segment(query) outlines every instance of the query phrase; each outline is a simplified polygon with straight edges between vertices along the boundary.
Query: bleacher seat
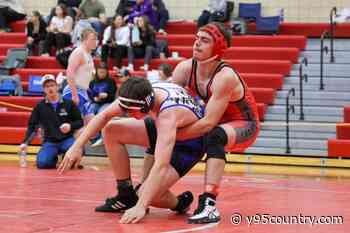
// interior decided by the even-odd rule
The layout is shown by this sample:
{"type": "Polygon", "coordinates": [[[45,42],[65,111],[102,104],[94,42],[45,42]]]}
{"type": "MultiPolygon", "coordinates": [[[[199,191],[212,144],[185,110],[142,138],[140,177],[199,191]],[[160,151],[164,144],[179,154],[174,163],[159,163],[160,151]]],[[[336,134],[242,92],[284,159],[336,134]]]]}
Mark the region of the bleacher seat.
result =
{"type": "Polygon", "coordinates": [[[350,140],[350,123],[344,123],[346,124],[340,123],[336,125],[336,133],[337,139],[345,139],[350,140]]]}
{"type": "Polygon", "coordinates": [[[339,157],[350,158],[350,140],[334,139],[329,139],[328,142],[328,157],[339,157]]]}
{"type": "Polygon", "coordinates": [[[350,106],[346,106],[345,108],[344,106],[344,122],[346,123],[350,123],[350,106]]]}

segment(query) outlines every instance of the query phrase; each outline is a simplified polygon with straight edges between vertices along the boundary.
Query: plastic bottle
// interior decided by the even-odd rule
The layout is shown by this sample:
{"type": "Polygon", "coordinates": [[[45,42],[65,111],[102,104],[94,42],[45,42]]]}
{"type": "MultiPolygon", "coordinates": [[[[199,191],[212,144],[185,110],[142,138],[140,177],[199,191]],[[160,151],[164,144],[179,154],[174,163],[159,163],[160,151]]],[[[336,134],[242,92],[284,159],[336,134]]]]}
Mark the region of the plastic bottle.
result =
{"type": "Polygon", "coordinates": [[[19,153],[19,159],[20,167],[24,168],[27,167],[27,154],[25,150],[21,150],[19,153]]]}

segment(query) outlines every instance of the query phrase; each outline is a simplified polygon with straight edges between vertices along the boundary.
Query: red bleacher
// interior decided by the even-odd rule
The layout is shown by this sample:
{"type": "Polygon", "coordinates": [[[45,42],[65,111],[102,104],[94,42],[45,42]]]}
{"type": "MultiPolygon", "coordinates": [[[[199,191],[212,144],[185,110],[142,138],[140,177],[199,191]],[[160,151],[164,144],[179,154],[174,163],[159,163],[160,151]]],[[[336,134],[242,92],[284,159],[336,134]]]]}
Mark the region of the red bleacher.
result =
{"type": "MultiPolygon", "coordinates": [[[[277,90],[282,88],[284,77],[290,74],[293,63],[297,63],[300,51],[306,48],[306,37],[298,35],[278,35],[274,36],[254,35],[248,35],[244,36],[234,36],[232,39],[233,48],[228,49],[224,56],[226,62],[238,71],[252,91],[258,104],[259,119],[263,120],[267,110],[267,106],[273,104],[277,90]]],[[[11,144],[19,144],[23,140],[25,129],[29,115],[29,110],[14,108],[15,107],[1,105],[2,102],[33,108],[42,97],[18,97],[0,96],[0,107],[6,108],[7,112],[0,112],[0,143],[11,144]]],[[[169,23],[167,28],[168,36],[158,35],[158,38],[162,38],[168,40],[170,52],[175,51],[180,53],[180,57],[188,58],[191,57],[196,28],[195,24],[190,22],[182,22],[178,23],[169,23]]],[[[12,73],[20,75],[23,85],[25,91],[28,86],[29,75],[41,75],[49,73],[56,75],[64,70],[54,57],[34,57],[28,57],[26,67],[14,70],[12,73]]],[[[4,60],[8,48],[19,47],[24,47],[26,39],[24,31],[25,25],[23,21],[11,24],[13,33],[0,34],[0,62],[4,60]]],[[[169,59],[165,60],[157,59],[153,59],[150,65],[152,69],[158,68],[159,64],[166,62],[175,67],[182,59],[169,59]]],[[[134,75],[145,77],[146,73],[138,70],[132,73],[134,75]]],[[[143,59],[137,59],[135,63],[136,69],[143,64],[143,59]]],[[[111,69],[114,61],[109,61],[109,66],[111,69]]],[[[125,58],[122,63],[127,66],[127,61],[125,58]]],[[[99,63],[100,59],[95,59],[95,63],[99,63]]],[[[37,138],[35,144],[40,142],[37,138]]]]}
{"type": "MultiPolygon", "coordinates": [[[[309,37],[320,37],[323,32],[327,30],[329,31],[330,27],[329,23],[293,23],[285,22],[280,25],[279,34],[284,35],[303,35],[309,37]]],[[[195,34],[197,30],[195,22],[186,21],[181,22],[174,22],[167,25],[166,31],[170,34],[195,34]]],[[[350,38],[350,24],[344,23],[336,25],[336,31],[335,36],[341,38],[341,37],[346,38],[350,38]]],[[[248,26],[249,32],[255,32],[255,24],[253,23],[248,26]]]]}
{"type": "Polygon", "coordinates": [[[344,106],[344,123],[341,123],[337,124],[336,129],[336,139],[329,139],[328,142],[328,156],[331,157],[346,157],[350,158],[350,106],[346,106],[345,108],[344,106]]]}

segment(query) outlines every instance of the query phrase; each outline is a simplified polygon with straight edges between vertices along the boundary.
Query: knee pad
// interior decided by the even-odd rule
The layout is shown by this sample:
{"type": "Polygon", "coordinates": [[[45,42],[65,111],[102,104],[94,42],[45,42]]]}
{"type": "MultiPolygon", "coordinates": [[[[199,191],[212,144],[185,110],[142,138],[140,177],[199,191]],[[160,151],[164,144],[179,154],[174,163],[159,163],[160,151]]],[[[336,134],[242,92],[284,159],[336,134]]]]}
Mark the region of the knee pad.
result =
{"type": "Polygon", "coordinates": [[[225,151],[224,148],[228,141],[228,138],[226,132],[222,128],[217,126],[207,133],[204,137],[205,148],[206,150],[207,155],[207,159],[211,158],[222,159],[226,161],[225,151]]]}

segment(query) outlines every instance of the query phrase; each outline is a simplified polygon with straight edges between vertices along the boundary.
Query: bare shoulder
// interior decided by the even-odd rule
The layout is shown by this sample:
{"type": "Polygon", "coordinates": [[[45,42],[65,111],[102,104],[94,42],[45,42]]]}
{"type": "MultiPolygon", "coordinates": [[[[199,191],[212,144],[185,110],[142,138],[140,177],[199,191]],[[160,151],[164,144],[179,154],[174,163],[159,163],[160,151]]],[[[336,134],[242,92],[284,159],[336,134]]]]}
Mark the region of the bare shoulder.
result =
{"type": "Polygon", "coordinates": [[[230,85],[230,86],[239,84],[240,83],[240,79],[239,76],[232,68],[228,67],[224,67],[221,71],[216,74],[216,78],[214,79],[214,83],[219,84],[226,85],[230,85]]]}
{"type": "Polygon", "coordinates": [[[191,70],[192,66],[192,59],[187,59],[183,61],[182,61],[179,63],[177,65],[175,69],[175,70],[179,70],[184,71],[191,70]]]}
{"type": "Polygon", "coordinates": [[[186,86],[190,77],[192,66],[192,59],[187,59],[177,64],[177,65],[174,70],[172,78],[172,82],[173,82],[182,86],[186,86]]]}

